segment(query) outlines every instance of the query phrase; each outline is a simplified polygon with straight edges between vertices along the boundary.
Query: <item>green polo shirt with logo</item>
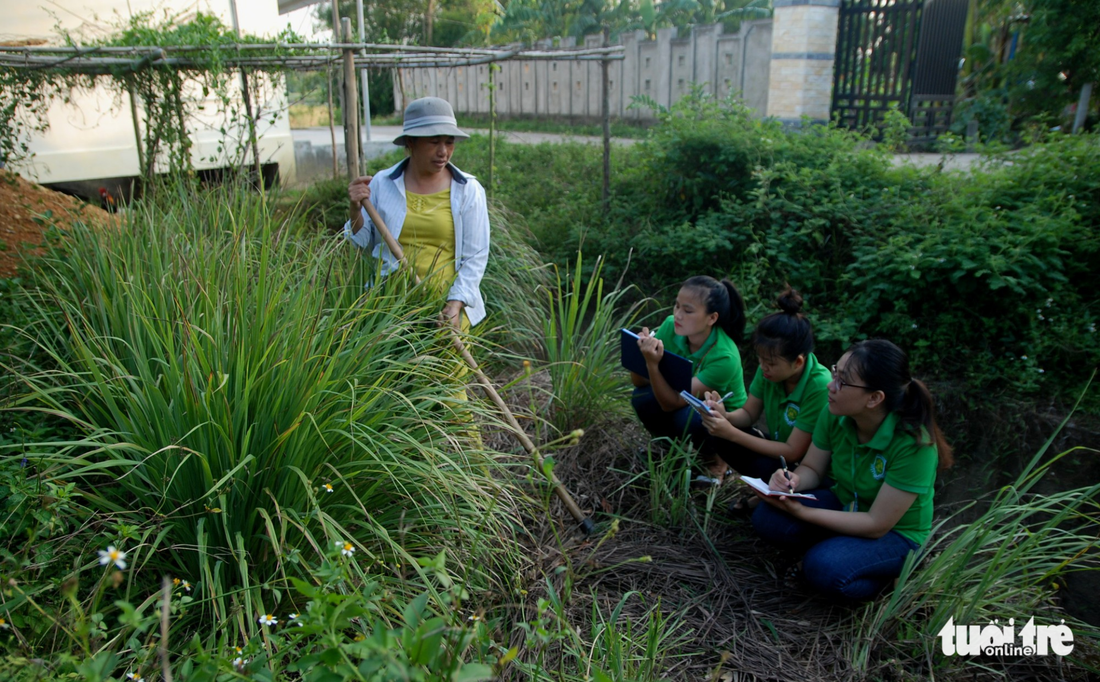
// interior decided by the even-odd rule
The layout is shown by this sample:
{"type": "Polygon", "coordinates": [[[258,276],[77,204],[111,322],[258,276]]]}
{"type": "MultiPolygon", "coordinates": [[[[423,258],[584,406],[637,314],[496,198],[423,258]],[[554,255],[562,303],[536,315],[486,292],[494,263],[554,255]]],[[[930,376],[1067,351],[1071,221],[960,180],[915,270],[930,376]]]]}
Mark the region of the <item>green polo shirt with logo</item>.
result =
{"type": "MultiPolygon", "coordinates": [[[[830,475],[836,483],[832,489],[846,509],[858,495],[858,511],[868,512],[884,482],[901,491],[914,493],[918,496],[893,529],[920,545],[930,533],[933,514],[933,491],[938,463],[936,445],[921,445],[909,430],[899,425],[899,414],[890,412],[872,439],[864,444],[859,443],[854,421],[845,416],[838,417],[824,409],[813,434],[813,442],[818,448],[831,453],[830,475]]],[[[922,429],[924,443],[932,441],[922,429]]]]}
{"type": "Polygon", "coordinates": [[[665,349],[693,361],[693,376],[710,389],[724,395],[733,392],[724,402],[725,408],[730,411],[740,408],[747,400],[744,382],[744,377],[739,349],[732,339],[717,325],[713,326],[709,337],[696,352],[691,353],[688,348],[687,337],[674,334],[674,317],[670,314],[653,335],[664,343],[665,349]]]}
{"type": "Polygon", "coordinates": [[[794,390],[788,394],[782,382],[774,382],[764,378],[762,369],[758,368],[748,392],[762,401],[770,439],[786,443],[794,427],[812,435],[821,412],[828,404],[828,384],[831,379],[830,371],[819,362],[811,352],[807,358],[802,375],[794,390]]]}

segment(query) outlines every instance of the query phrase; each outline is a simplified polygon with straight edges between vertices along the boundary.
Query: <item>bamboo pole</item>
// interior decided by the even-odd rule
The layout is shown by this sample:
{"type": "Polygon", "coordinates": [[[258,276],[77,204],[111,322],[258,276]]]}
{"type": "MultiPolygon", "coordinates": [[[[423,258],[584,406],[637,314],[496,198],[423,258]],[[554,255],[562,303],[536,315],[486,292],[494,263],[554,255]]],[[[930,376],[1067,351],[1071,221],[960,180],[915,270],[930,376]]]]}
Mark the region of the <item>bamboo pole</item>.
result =
{"type": "MultiPolygon", "coordinates": [[[[359,146],[360,142],[358,109],[359,101],[357,90],[357,77],[354,59],[354,50],[347,48],[344,52],[344,93],[345,143],[347,158],[347,171],[349,180],[357,177],[359,172],[359,146]]],[[[345,16],[341,21],[342,32],[346,40],[351,40],[351,20],[345,16]]]]}
{"type": "MultiPolygon", "coordinates": [[[[507,422],[525,449],[532,457],[536,468],[551,484],[555,493],[586,535],[591,534],[595,528],[594,522],[584,514],[554,472],[546,470],[543,459],[536,445],[531,441],[501,397],[462,341],[457,331],[452,328],[452,343],[493,402],[505,417],[507,422]]],[[[403,268],[410,268],[401,246],[391,234],[374,205],[369,200],[361,203],[388,248],[403,268]]],[[[414,280],[418,285],[421,281],[419,276],[413,271],[414,280]]]]}
{"type": "Polygon", "coordinates": [[[263,179],[256,127],[256,118],[253,112],[253,108],[250,94],[248,77],[245,69],[242,67],[239,69],[243,99],[248,126],[250,145],[252,152],[254,169],[256,176],[256,181],[261,189],[263,188],[263,179]]]}
{"type": "Polygon", "coordinates": [[[127,83],[127,89],[129,97],[130,109],[135,137],[135,141],[139,167],[139,174],[145,176],[145,164],[141,131],[139,118],[136,101],[137,96],[134,90],[132,83],[127,83]]]}
{"type": "Polygon", "coordinates": [[[332,92],[334,87],[331,67],[327,72],[328,116],[332,150],[333,180],[339,177],[334,117],[333,109],[334,109],[332,92]]]}
{"type": "MultiPolygon", "coordinates": [[[[111,54],[155,54],[160,51],[183,52],[270,50],[284,49],[289,50],[303,50],[342,51],[346,49],[361,50],[380,50],[387,53],[408,52],[491,56],[501,54],[508,51],[480,48],[463,48],[345,42],[331,43],[308,43],[292,44],[288,43],[209,45],[185,45],[161,47],[135,46],[88,47],[46,46],[0,46],[0,52],[9,53],[76,55],[87,55],[96,53],[111,54]]],[[[567,59],[572,55],[595,55],[624,52],[625,46],[618,45],[604,47],[554,51],[524,50],[522,54],[544,58],[567,59]]]]}
{"type": "Polygon", "coordinates": [[[496,114],[495,83],[494,73],[496,65],[490,64],[488,68],[489,70],[489,143],[489,162],[487,182],[488,186],[487,191],[489,199],[492,199],[494,192],[494,174],[496,130],[495,132],[496,114]]]}
{"type": "MultiPolygon", "coordinates": [[[[602,82],[602,114],[603,152],[603,174],[602,197],[603,208],[605,212],[609,209],[610,197],[610,96],[609,73],[609,62],[605,57],[601,60],[602,82]]],[[[605,26],[603,30],[603,44],[606,48],[609,40],[609,28],[605,26]]]]}
{"type": "MultiPolygon", "coordinates": [[[[256,116],[254,115],[247,72],[244,67],[238,66],[242,96],[248,127],[249,141],[253,156],[254,169],[256,176],[256,181],[262,193],[263,184],[261,164],[256,131],[256,116]]],[[[236,0],[230,0],[231,19],[233,32],[239,37],[240,33],[238,13],[236,0]]]]}

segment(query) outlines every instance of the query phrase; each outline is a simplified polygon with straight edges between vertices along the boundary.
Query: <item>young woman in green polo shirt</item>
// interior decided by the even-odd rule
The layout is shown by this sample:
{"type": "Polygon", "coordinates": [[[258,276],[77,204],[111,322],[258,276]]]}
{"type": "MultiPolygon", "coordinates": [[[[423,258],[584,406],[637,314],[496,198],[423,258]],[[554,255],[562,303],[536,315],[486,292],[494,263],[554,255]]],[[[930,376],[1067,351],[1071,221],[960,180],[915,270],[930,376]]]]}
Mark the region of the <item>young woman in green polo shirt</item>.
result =
{"type": "MultiPolygon", "coordinates": [[[[717,393],[708,393],[706,397],[714,414],[701,420],[711,436],[704,444],[704,454],[712,453],[742,475],[768,479],[780,465],[780,456],[789,464],[799,462],[808,450],[818,417],[827,404],[829,370],[819,363],[813,353],[814,342],[812,324],[801,312],[803,299],[797,291],[788,287],[776,300],[779,311],[766,316],[757,325],[752,336],[752,344],[759,359],[760,365],[750,386],[747,401],[740,409],[727,413],[717,393]],[[762,414],[766,417],[767,436],[751,428],[762,414]]],[[[748,499],[735,501],[734,510],[748,511],[748,499]]]]}
{"type": "Polygon", "coordinates": [[[844,354],[832,369],[827,411],[822,412],[813,434],[813,442],[798,469],[792,472],[776,471],[769,483],[772,490],[813,493],[817,500],[760,496],[767,504],[760,504],[753,516],[754,529],[767,541],[791,548],[808,548],[801,564],[806,581],[824,594],[849,601],[870,599],[897,577],[909,552],[917,551],[930,533],[933,513],[933,487],[938,471],[952,466],[952,451],[936,423],[932,397],[923,383],[911,377],[906,353],[887,340],[869,340],[857,344],[844,354]]]}
{"type": "Polygon", "coordinates": [[[695,276],[686,280],[678,292],[673,311],[653,334],[647,327],[641,330],[638,343],[646,363],[650,380],[632,373],[631,378],[635,388],[631,402],[643,426],[655,437],[679,438],[688,433],[696,442],[706,437],[706,432],[698,415],[668,383],[657,368],[665,349],[694,361],[691,394],[701,398],[708,391],[715,391],[726,397],[725,406],[731,410],[739,408],[746,400],[742,363],[736,343],[741,339],[745,325],[744,305],[741,296],[733,284],[726,280],[720,282],[708,276],[695,276]]]}

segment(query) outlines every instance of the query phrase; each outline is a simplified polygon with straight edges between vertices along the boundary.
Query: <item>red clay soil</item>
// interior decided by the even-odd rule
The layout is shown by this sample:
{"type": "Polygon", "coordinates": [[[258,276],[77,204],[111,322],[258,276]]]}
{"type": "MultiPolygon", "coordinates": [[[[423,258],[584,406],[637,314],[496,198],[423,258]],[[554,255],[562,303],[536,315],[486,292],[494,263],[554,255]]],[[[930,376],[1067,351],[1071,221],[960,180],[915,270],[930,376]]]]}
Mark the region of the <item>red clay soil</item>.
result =
{"type": "Polygon", "coordinates": [[[110,221],[110,214],[97,206],[93,206],[70,196],[42,187],[8,171],[0,170],[0,278],[9,278],[15,276],[25,251],[35,254],[42,254],[41,244],[45,230],[52,224],[65,229],[77,220],[96,225],[107,225],[110,221]]]}

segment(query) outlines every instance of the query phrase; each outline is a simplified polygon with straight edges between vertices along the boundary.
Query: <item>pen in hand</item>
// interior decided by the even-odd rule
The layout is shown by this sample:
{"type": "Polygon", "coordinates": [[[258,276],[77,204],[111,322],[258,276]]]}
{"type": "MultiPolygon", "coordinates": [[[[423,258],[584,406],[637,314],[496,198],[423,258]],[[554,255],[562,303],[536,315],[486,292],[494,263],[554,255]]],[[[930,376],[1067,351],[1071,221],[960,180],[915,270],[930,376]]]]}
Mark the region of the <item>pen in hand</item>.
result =
{"type": "Polygon", "coordinates": [[[789,492],[794,495],[793,485],[791,484],[791,480],[787,464],[784,457],[780,456],[779,458],[781,463],[784,474],[788,482],[789,492]]]}

